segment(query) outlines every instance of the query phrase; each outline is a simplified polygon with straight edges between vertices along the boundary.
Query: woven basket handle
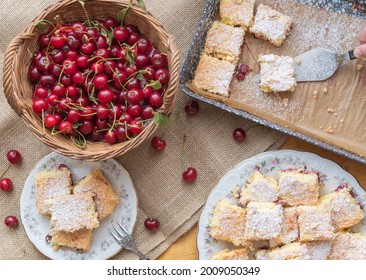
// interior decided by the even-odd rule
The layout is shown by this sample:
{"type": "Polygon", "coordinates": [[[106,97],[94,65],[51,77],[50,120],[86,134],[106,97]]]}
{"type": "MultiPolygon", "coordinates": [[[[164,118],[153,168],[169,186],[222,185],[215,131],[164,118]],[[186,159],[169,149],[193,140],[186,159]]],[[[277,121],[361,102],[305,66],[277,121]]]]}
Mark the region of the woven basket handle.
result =
{"type": "Polygon", "coordinates": [[[20,116],[22,115],[22,111],[25,106],[22,101],[21,94],[21,83],[19,79],[12,70],[17,55],[17,51],[20,45],[26,40],[32,39],[36,34],[29,34],[21,33],[13,39],[7,49],[6,54],[4,61],[3,74],[3,84],[5,97],[6,97],[9,104],[16,113],[20,116]]]}

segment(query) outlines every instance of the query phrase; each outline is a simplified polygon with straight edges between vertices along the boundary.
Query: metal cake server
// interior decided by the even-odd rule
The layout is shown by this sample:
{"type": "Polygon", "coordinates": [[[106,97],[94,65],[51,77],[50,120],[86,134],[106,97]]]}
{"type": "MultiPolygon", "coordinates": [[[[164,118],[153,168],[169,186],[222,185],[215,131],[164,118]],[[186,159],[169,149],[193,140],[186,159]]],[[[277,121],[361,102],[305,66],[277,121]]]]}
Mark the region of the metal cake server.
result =
{"type": "MultiPolygon", "coordinates": [[[[353,50],[340,55],[328,49],[318,47],[306,52],[301,54],[294,58],[295,64],[295,73],[297,82],[310,82],[323,81],[328,79],[333,76],[339,67],[339,66],[344,64],[356,58],[353,50]]],[[[260,75],[256,75],[254,78],[256,82],[260,82],[260,75]]]]}
{"type": "Polygon", "coordinates": [[[330,50],[323,48],[319,47],[311,50],[300,55],[294,58],[295,62],[295,71],[297,83],[298,82],[323,81],[328,79],[333,76],[339,67],[340,66],[356,58],[353,50],[340,55],[330,50]]]}

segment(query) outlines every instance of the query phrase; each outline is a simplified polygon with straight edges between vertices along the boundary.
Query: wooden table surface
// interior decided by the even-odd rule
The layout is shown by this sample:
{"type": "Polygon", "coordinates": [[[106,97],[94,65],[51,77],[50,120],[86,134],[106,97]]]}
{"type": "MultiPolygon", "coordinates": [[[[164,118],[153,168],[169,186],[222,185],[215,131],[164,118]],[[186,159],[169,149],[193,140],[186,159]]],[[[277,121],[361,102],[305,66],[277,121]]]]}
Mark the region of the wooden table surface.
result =
{"type": "MultiPolygon", "coordinates": [[[[360,185],[366,187],[366,166],[349,159],[343,157],[330,152],[298,139],[294,138],[289,138],[286,142],[280,149],[290,149],[302,151],[312,152],[317,154],[321,156],[332,160],[336,162],[355,177],[359,181],[360,185]]],[[[198,256],[196,247],[196,243],[197,225],[190,230],[190,231],[180,238],[165,252],[157,259],[166,260],[194,260],[198,259],[198,256]]]]}

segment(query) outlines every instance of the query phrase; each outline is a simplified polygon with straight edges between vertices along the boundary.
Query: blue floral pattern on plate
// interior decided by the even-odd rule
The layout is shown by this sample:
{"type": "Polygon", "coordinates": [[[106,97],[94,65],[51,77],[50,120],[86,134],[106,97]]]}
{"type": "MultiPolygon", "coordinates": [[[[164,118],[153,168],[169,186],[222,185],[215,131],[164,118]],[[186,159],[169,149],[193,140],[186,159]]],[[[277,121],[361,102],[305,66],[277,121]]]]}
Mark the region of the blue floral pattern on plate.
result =
{"type": "Polygon", "coordinates": [[[113,256],[119,252],[121,248],[109,233],[108,228],[113,222],[117,220],[121,221],[128,230],[132,232],[136,221],[137,211],[137,195],[131,178],[127,171],[116,161],[112,159],[100,162],[88,162],[71,159],[55,153],[51,153],[39,162],[29,175],[25,183],[20,200],[21,216],[22,223],[30,240],[42,254],[52,259],[80,260],[101,259],[107,259],[113,256]],[[113,214],[104,219],[98,228],[94,230],[94,235],[89,252],[81,252],[66,248],[61,248],[57,251],[52,250],[52,244],[46,242],[46,237],[50,232],[49,218],[38,213],[36,206],[36,199],[35,176],[40,170],[51,169],[60,165],[64,164],[70,168],[74,184],[96,168],[100,168],[103,172],[120,198],[120,202],[114,210],[113,214]]]}
{"type": "MultiPolygon", "coordinates": [[[[197,246],[199,254],[199,259],[205,260],[210,259],[213,254],[218,251],[225,248],[231,249],[236,247],[228,242],[217,241],[210,236],[209,220],[213,214],[214,208],[217,202],[222,199],[230,202],[234,204],[238,204],[238,199],[231,193],[234,187],[245,188],[245,184],[251,173],[258,168],[265,175],[275,178],[278,171],[288,169],[297,169],[305,167],[308,171],[317,172],[319,175],[321,184],[320,195],[324,195],[333,191],[339,186],[345,184],[352,186],[356,197],[361,203],[364,209],[366,209],[366,200],[365,191],[353,176],[347,172],[334,162],[311,153],[288,150],[282,150],[263,153],[239,163],[235,168],[224,175],[209,196],[203,209],[199,222],[197,238],[197,246]]],[[[353,231],[358,232],[366,232],[366,217],[363,222],[353,227],[353,231]]]]}

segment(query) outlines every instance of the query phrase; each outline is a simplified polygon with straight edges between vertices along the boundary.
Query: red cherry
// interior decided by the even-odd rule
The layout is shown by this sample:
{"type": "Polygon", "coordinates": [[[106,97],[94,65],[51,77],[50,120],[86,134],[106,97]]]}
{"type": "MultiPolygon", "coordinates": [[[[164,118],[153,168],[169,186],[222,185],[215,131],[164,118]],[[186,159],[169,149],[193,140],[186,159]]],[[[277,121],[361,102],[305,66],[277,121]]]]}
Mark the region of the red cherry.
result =
{"type": "Polygon", "coordinates": [[[155,73],[155,69],[152,65],[148,65],[143,68],[144,72],[143,75],[146,79],[151,80],[155,79],[154,78],[155,73]]]}
{"type": "Polygon", "coordinates": [[[48,35],[44,34],[43,34],[41,35],[40,35],[38,39],[38,44],[39,42],[40,47],[44,48],[48,47],[48,46],[50,42],[50,37],[48,35]]]}
{"type": "Polygon", "coordinates": [[[80,48],[80,52],[84,54],[90,55],[94,53],[95,49],[95,44],[93,42],[89,41],[84,43],[83,43],[80,48]]]}
{"type": "Polygon", "coordinates": [[[71,49],[79,49],[81,45],[81,42],[77,36],[73,34],[68,34],[66,37],[66,45],[71,49]]]}
{"type": "Polygon", "coordinates": [[[108,76],[112,76],[114,74],[116,66],[116,62],[112,60],[107,60],[109,61],[104,62],[103,66],[104,68],[104,73],[108,76]]]}
{"type": "Polygon", "coordinates": [[[142,111],[142,108],[140,104],[134,104],[136,105],[132,105],[128,106],[127,111],[131,116],[135,118],[140,116],[142,111]]]}
{"type": "Polygon", "coordinates": [[[60,132],[64,133],[65,134],[71,134],[73,132],[73,128],[72,124],[68,121],[63,121],[59,124],[59,128],[60,132]]]}
{"type": "Polygon", "coordinates": [[[128,90],[137,89],[141,89],[141,81],[139,79],[135,78],[134,78],[130,80],[129,81],[126,86],[126,87],[128,90]]]}
{"type": "Polygon", "coordinates": [[[138,53],[145,54],[146,54],[150,51],[151,47],[151,43],[147,40],[143,38],[141,39],[137,42],[136,46],[138,53]]]}
{"type": "Polygon", "coordinates": [[[114,130],[110,131],[107,131],[104,136],[104,139],[107,143],[112,144],[116,143],[117,141],[117,132],[114,130]]]}
{"type": "Polygon", "coordinates": [[[149,100],[149,102],[152,106],[156,107],[160,107],[163,103],[163,99],[161,94],[157,92],[153,92],[150,97],[149,100]]]}
{"type": "Polygon", "coordinates": [[[57,49],[53,49],[55,50],[52,50],[51,55],[52,60],[56,63],[61,64],[66,57],[65,53],[61,50],[57,49]]]}
{"type": "Polygon", "coordinates": [[[13,185],[12,181],[8,178],[3,178],[1,179],[0,180],[0,189],[5,192],[9,192],[13,189],[13,185]]]}
{"type": "Polygon", "coordinates": [[[234,140],[238,141],[236,142],[241,142],[245,140],[246,138],[246,133],[242,128],[238,128],[233,131],[233,136],[234,140]]]}
{"type": "Polygon", "coordinates": [[[44,123],[47,128],[51,128],[57,125],[58,124],[58,120],[53,114],[49,114],[51,115],[46,116],[44,120],[44,123]]]}
{"type": "Polygon", "coordinates": [[[128,130],[127,132],[124,125],[119,125],[119,127],[118,125],[116,129],[117,135],[117,142],[123,142],[127,140],[129,136],[128,130]]]}
{"type": "Polygon", "coordinates": [[[75,86],[71,85],[69,86],[67,86],[66,89],[67,96],[72,97],[73,97],[78,93],[78,89],[75,86]]]}
{"type": "Polygon", "coordinates": [[[40,76],[39,80],[39,84],[42,86],[47,87],[51,87],[56,81],[54,77],[55,76],[53,76],[49,74],[44,74],[40,76]]]}
{"type": "Polygon", "coordinates": [[[36,97],[45,99],[48,95],[48,91],[45,87],[39,86],[37,86],[34,91],[34,94],[36,97]]]}
{"type": "Polygon", "coordinates": [[[86,32],[86,28],[83,24],[79,22],[74,22],[76,23],[73,23],[72,27],[74,31],[77,36],[77,37],[81,38],[85,33],[86,32]]]}
{"type": "Polygon", "coordinates": [[[78,67],[83,69],[87,69],[90,65],[89,57],[88,57],[84,55],[79,55],[76,59],[76,63],[78,67]]]}
{"type": "Polygon", "coordinates": [[[197,101],[193,100],[194,101],[190,101],[185,107],[185,111],[188,115],[192,116],[196,114],[197,112],[198,114],[199,109],[199,105],[197,101]]]}
{"type": "Polygon", "coordinates": [[[130,34],[130,32],[124,27],[119,26],[115,28],[113,34],[115,39],[119,42],[125,42],[130,34]]]}
{"type": "Polygon", "coordinates": [[[135,58],[135,65],[140,68],[144,67],[145,66],[149,63],[149,59],[147,55],[145,54],[138,54],[135,58]]]}
{"type": "Polygon", "coordinates": [[[12,164],[16,164],[20,162],[21,158],[21,155],[19,151],[15,150],[10,150],[9,152],[8,150],[7,157],[8,161],[12,164]]]}
{"type": "Polygon", "coordinates": [[[51,39],[51,45],[58,49],[62,48],[66,43],[66,38],[62,36],[52,36],[51,39]]]}
{"type": "Polygon", "coordinates": [[[131,46],[133,46],[140,38],[139,34],[138,33],[133,31],[134,32],[130,32],[129,37],[127,39],[127,44],[131,46]]]}
{"type": "Polygon", "coordinates": [[[93,132],[94,128],[94,123],[90,120],[83,120],[81,126],[78,127],[78,131],[84,135],[87,135],[93,132]]]}
{"type": "Polygon", "coordinates": [[[72,61],[76,61],[76,60],[79,55],[78,51],[76,50],[71,49],[67,51],[66,54],[66,58],[72,60],[72,61]]]}
{"type": "Polygon", "coordinates": [[[157,69],[154,75],[154,79],[157,80],[159,80],[162,85],[168,84],[170,77],[168,70],[164,68],[160,68],[158,69],[157,69]]]}
{"type": "Polygon", "coordinates": [[[136,104],[140,103],[140,102],[143,98],[143,94],[141,90],[137,89],[132,89],[127,92],[126,97],[127,101],[132,104],[136,104]]]}
{"type": "Polygon", "coordinates": [[[43,110],[43,112],[46,112],[49,106],[46,100],[41,98],[39,99],[38,99],[33,102],[33,107],[32,105],[33,110],[37,115],[41,115],[43,110]]]}
{"type": "Polygon", "coordinates": [[[138,70],[136,66],[137,65],[130,65],[126,67],[125,70],[127,74],[128,78],[129,77],[137,72],[138,70]]]}
{"type": "Polygon", "coordinates": [[[64,85],[60,84],[54,84],[51,91],[52,93],[53,94],[54,94],[60,97],[64,96],[66,92],[66,89],[64,85]]]}
{"type": "Polygon", "coordinates": [[[18,217],[12,216],[7,216],[5,219],[5,225],[11,228],[14,228],[18,226],[19,222],[17,218],[18,217]]]}
{"type": "Polygon", "coordinates": [[[159,137],[156,136],[152,138],[151,144],[154,149],[158,151],[161,151],[165,149],[166,145],[166,141],[163,139],[159,137]]]}
{"type": "Polygon", "coordinates": [[[70,109],[67,114],[67,120],[72,123],[76,123],[80,121],[81,121],[82,117],[81,117],[79,112],[73,109],[70,109]]]}
{"type": "Polygon", "coordinates": [[[113,17],[109,16],[103,21],[103,26],[108,29],[111,29],[117,27],[118,23],[117,19],[113,17]]]}
{"type": "Polygon", "coordinates": [[[190,183],[191,182],[195,181],[197,177],[197,171],[194,167],[191,167],[187,168],[187,170],[183,172],[182,176],[185,181],[190,183]]]}
{"type": "Polygon", "coordinates": [[[95,88],[99,89],[103,89],[103,88],[107,87],[108,83],[108,79],[107,75],[103,74],[100,74],[96,75],[93,81],[93,83],[95,87],[95,88]]]}
{"type": "Polygon", "coordinates": [[[77,66],[75,61],[69,59],[65,59],[62,65],[63,65],[64,72],[69,75],[71,75],[75,74],[77,70],[77,66]]]}
{"type": "Polygon", "coordinates": [[[60,75],[62,71],[62,69],[59,65],[53,64],[51,64],[48,69],[49,73],[57,79],[60,75]]]}
{"type": "Polygon", "coordinates": [[[133,118],[129,113],[126,113],[122,114],[122,115],[119,121],[121,122],[119,123],[125,123],[129,124],[132,120],[133,118]]]}
{"type": "Polygon", "coordinates": [[[148,105],[144,107],[142,111],[141,115],[143,119],[150,119],[154,118],[154,109],[149,105],[148,105]]]}
{"type": "Polygon", "coordinates": [[[94,60],[97,61],[102,60],[100,59],[105,59],[109,57],[109,52],[108,50],[104,48],[101,48],[97,50],[94,53],[94,60]]]}
{"type": "Polygon", "coordinates": [[[114,95],[113,91],[107,88],[103,89],[98,92],[98,99],[101,104],[106,104],[114,100],[115,95],[114,95]]]}
{"type": "Polygon", "coordinates": [[[167,56],[158,52],[154,52],[150,58],[152,66],[157,69],[162,68],[168,67],[167,66],[168,63],[167,56]]]}
{"type": "Polygon", "coordinates": [[[98,35],[97,37],[97,41],[96,43],[98,48],[101,49],[107,49],[108,47],[108,45],[106,37],[102,35],[98,35]]]}
{"type": "Polygon", "coordinates": [[[108,118],[110,111],[110,110],[106,105],[100,104],[99,104],[96,109],[97,115],[97,117],[101,119],[105,119],[108,118]]]}
{"type": "Polygon", "coordinates": [[[117,58],[121,48],[119,46],[115,45],[111,46],[111,47],[109,51],[109,56],[112,58],[117,58]]]}
{"type": "Polygon", "coordinates": [[[97,74],[103,73],[104,69],[103,63],[99,62],[96,62],[92,64],[90,69],[92,69],[90,70],[97,74]]]}
{"type": "Polygon", "coordinates": [[[147,218],[144,223],[145,228],[150,231],[152,231],[157,230],[160,226],[160,222],[156,219],[151,218],[147,218]]]}
{"type": "Polygon", "coordinates": [[[28,74],[29,78],[34,82],[38,81],[41,75],[41,73],[37,67],[33,65],[29,67],[28,74]]]}
{"type": "Polygon", "coordinates": [[[141,121],[137,121],[136,119],[130,122],[129,127],[130,132],[136,135],[140,134],[142,132],[143,128],[143,123],[141,121]]]}

